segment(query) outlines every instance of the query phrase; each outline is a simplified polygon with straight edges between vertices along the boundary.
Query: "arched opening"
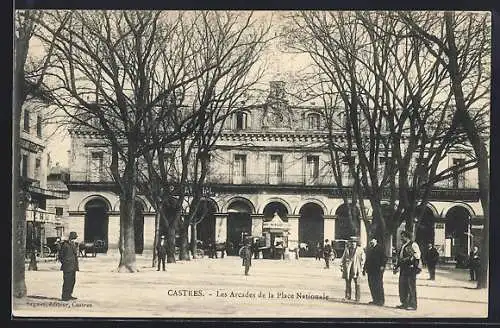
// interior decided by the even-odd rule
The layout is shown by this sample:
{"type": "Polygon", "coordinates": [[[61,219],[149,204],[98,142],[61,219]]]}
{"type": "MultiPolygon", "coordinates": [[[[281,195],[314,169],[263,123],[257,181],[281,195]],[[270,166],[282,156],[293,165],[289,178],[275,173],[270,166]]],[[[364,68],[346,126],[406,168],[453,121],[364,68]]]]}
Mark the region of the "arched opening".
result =
{"type": "Polygon", "coordinates": [[[216,226],[215,214],[217,211],[216,206],[213,200],[202,199],[200,203],[195,217],[196,227],[195,231],[196,235],[194,238],[203,242],[204,245],[208,245],[208,242],[215,240],[215,224],[216,226]]]}
{"type": "Polygon", "coordinates": [[[451,256],[454,258],[465,256],[470,252],[470,245],[469,228],[471,217],[470,213],[467,209],[462,206],[454,206],[448,211],[446,215],[445,232],[445,238],[451,240],[451,256]]]}
{"type": "Polygon", "coordinates": [[[227,236],[228,245],[227,249],[228,255],[237,255],[238,250],[241,243],[244,235],[251,235],[251,229],[252,225],[251,214],[252,213],[250,205],[244,201],[240,200],[236,200],[228,206],[227,236]]]}
{"type": "Polygon", "coordinates": [[[144,249],[144,208],[141,202],[137,201],[135,203],[135,208],[134,229],[135,249],[135,253],[138,254],[142,254],[144,249]]]}
{"type": "Polygon", "coordinates": [[[434,227],[435,222],[435,218],[431,209],[427,206],[420,206],[417,210],[417,214],[421,214],[418,211],[423,211],[422,215],[420,219],[415,226],[415,240],[419,246],[421,250],[426,250],[429,243],[434,243],[435,232],[434,227]]]}
{"type": "Polygon", "coordinates": [[[300,251],[299,256],[304,257],[314,257],[317,243],[323,244],[324,234],[324,213],[322,207],[314,203],[307,203],[300,209],[299,230],[299,243],[307,243],[309,246],[307,250],[301,248],[300,251]]]}
{"type": "Polygon", "coordinates": [[[338,207],[335,213],[336,214],[335,227],[335,239],[339,239],[348,240],[352,236],[359,236],[360,232],[360,216],[359,209],[351,204],[343,204],[338,207]],[[351,206],[354,217],[350,220],[349,206],[351,206]]]}
{"type": "Polygon", "coordinates": [[[108,225],[109,217],[108,213],[109,209],[105,201],[99,198],[96,198],[89,201],[85,204],[84,236],[84,242],[93,242],[97,240],[101,240],[104,241],[104,247],[98,249],[97,252],[107,252],[108,248],[108,225]]]}
{"type": "Polygon", "coordinates": [[[264,207],[263,212],[263,217],[264,221],[268,221],[272,219],[275,213],[277,213],[284,222],[288,222],[288,211],[285,205],[280,202],[271,202],[264,207]]]}

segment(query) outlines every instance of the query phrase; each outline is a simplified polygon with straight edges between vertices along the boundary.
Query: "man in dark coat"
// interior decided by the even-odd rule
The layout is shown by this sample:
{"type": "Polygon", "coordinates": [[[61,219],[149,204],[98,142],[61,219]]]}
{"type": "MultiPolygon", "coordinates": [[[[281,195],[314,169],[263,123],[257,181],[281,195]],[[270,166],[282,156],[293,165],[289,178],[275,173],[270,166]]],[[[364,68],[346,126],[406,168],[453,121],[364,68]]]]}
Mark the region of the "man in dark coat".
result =
{"type": "Polygon", "coordinates": [[[472,251],[470,252],[469,259],[470,279],[472,281],[477,281],[477,276],[479,269],[480,265],[480,261],[479,248],[476,246],[474,246],[472,251]]]}
{"type": "Polygon", "coordinates": [[[165,262],[167,251],[167,245],[165,240],[165,236],[162,235],[160,241],[157,246],[158,264],[157,272],[158,271],[160,271],[160,264],[162,264],[162,270],[165,271],[165,262]]]}
{"type": "Polygon", "coordinates": [[[76,279],[76,271],[79,271],[78,256],[78,246],[75,241],[78,237],[77,232],[70,232],[69,238],[62,243],[60,252],[59,253],[59,260],[61,263],[61,271],[63,271],[62,301],[67,301],[76,299],[77,298],[72,296],[72,295],[76,279]]]}
{"type": "Polygon", "coordinates": [[[323,254],[325,262],[325,267],[327,270],[330,266],[330,260],[332,253],[332,247],[327,238],[325,241],[325,244],[323,250],[323,254]]]}
{"type": "Polygon", "coordinates": [[[245,275],[249,275],[249,269],[251,265],[252,253],[251,246],[249,242],[247,240],[244,245],[239,251],[239,255],[242,259],[242,264],[245,268],[245,275]]]}
{"type": "Polygon", "coordinates": [[[425,261],[428,269],[429,275],[429,280],[435,280],[435,274],[436,266],[438,262],[439,258],[439,254],[437,250],[432,243],[428,243],[428,248],[425,255],[425,261]]]}
{"type": "Polygon", "coordinates": [[[382,247],[378,242],[376,238],[373,238],[370,242],[370,246],[367,251],[366,261],[364,265],[363,272],[363,276],[366,272],[368,275],[368,282],[370,291],[372,296],[372,301],[368,304],[374,304],[379,306],[383,306],[385,302],[383,283],[383,275],[385,268],[386,262],[387,260],[384,251],[382,247]]]}
{"type": "Polygon", "coordinates": [[[402,231],[401,236],[403,244],[398,254],[398,259],[395,267],[393,273],[396,274],[399,268],[400,273],[399,278],[399,293],[401,304],[397,308],[409,310],[417,310],[416,280],[416,276],[421,270],[420,262],[421,260],[421,253],[418,245],[416,242],[412,241],[410,233],[406,231],[402,231]]]}

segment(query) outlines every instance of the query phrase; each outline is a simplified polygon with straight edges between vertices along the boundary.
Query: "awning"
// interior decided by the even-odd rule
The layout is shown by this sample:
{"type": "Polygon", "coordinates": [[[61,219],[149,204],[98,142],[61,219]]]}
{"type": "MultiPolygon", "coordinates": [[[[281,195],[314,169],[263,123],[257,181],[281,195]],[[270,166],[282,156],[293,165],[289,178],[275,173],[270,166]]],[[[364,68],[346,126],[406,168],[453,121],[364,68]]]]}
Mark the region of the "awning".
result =
{"type": "Polygon", "coordinates": [[[35,209],[27,209],[26,214],[26,221],[29,222],[49,223],[62,226],[62,223],[60,219],[56,217],[54,213],[51,213],[43,209],[37,208],[35,209]]]}
{"type": "Polygon", "coordinates": [[[285,230],[289,230],[289,228],[288,223],[284,222],[279,216],[276,212],[273,218],[271,221],[267,221],[263,222],[263,229],[276,230],[282,231],[285,230]]]}

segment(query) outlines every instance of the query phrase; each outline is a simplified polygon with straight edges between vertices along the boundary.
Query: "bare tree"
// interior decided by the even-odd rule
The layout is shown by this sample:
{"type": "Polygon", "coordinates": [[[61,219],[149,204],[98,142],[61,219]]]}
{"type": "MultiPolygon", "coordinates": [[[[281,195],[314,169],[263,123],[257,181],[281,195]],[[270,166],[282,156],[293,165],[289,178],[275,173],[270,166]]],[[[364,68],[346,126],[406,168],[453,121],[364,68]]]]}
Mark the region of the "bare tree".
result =
{"type": "MultiPolygon", "coordinates": [[[[28,200],[28,182],[21,179],[20,164],[20,149],[21,145],[20,132],[21,115],[24,104],[34,98],[45,102],[51,97],[42,85],[48,69],[52,63],[51,58],[53,49],[50,45],[45,49],[40,49],[38,58],[30,55],[30,45],[40,28],[37,24],[44,14],[39,11],[26,10],[15,12],[14,40],[14,63],[13,130],[13,225],[12,239],[13,243],[13,295],[18,298],[25,297],[27,292],[25,280],[26,224],[26,211],[28,200]]],[[[58,26],[54,26],[54,31],[57,36],[67,19],[63,18],[58,26]]],[[[33,251],[30,255],[30,267],[36,269],[36,257],[33,251]]]]}
{"type": "MultiPolygon", "coordinates": [[[[408,38],[408,29],[389,13],[345,12],[328,13],[306,12],[293,17],[294,38],[290,44],[297,49],[309,54],[321,73],[322,83],[330,84],[326,89],[331,107],[344,107],[346,120],[343,130],[346,134],[344,145],[334,145],[333,149],[342,149],[355,153],[358,160],[350,169],[354,182],[353,188],[361,198],[369,198],[373,213],[374,232],[388,248],[387,241],[396,226],[403,220],[407,221],[407,228],[411,230],[416,208],[427,201],[427,196],[435,182],[448,178],[445,172],[435,172],[438,163],[443,159],[450,147],[460,141],[459,133],[445,124],[445,115],[450,99],[450,91],[445,88],[446,80],[442,68],[432,60],[428,60],[415,38],[408,38]],[[381,204],[384,199],[390,199],[393,209],[398,208],[393,215],[384,215],[381,204]],[[432,175],[420,174],[426,165],[434,168],[432,175]],[[417,155],[422,159],[418,166],[411,165],[417,155]],[[331,100],[337,94],[341,104],[331,100]],[[380,163],[381,156],[385,158],[385,163],[380,163]]],[[[466,170],[474,168],[474,160],[461,169],[466,170]]]]}
{"type": "MultiPolygon", "coordinates": [[[[447,72],[450,79],[455,108],[453,120],[462,126],[478,160],[478,176],[480,197],[484,215],[484,225],[482,243],[481,269],[478,279],[478,288],[486,288],[488,283],[489,243],[489,190],[487,136],[483,129],[484,118],[479,121],[474,119],[478,115],[471,110],[475,108],[488,108],[489,102],[487,98],[490,92],[489,71],[491,49],[490,22],[490,15],[482,13],[462,13],[446,12],[444,13],[400,13],[399,17],[411,28],[412,32],[421,39],[423,44],[447,72]]],[[[479,115],[488,116],[484,112],[479,115]]]]}
{"type": "MultiPolygon", "coordinates": [[[[57,66],[49,72],[51,79],[50,83],[55,95],[54,103],[60,107],[71,120],[74,129],[90,131],[99,135],[111,150],[109,171],[119,190],[120,202],[120,236],[119,249],[121,254],[118,272],[136,272],[135,257],[134,224],[137,174],[137,161],[146,152],[154,147],[143,142],[149,133],[144,127],[143,123],[148,113],[157,110],[168,111],[166,104],[174,91],[196,80],[197,76],[183,74],[193,69],[189,64],[189,56],[191,49],[184,51],[185,56],[180,58],[183,64],[170,69],[171,62],[166,51],[174,53],[190,43],[178,38],[180,33],[173,33],[182,19],[182,14],[146,11],[94,12],[76,11],[72,13],[70,22],[55,39],[55,55],[57,59],[57,66]],[[164,83],[170,73],[182,76],[173,84],[164,83]]],[[[175,141],[180,135],[189,133],[189,126],[184,126],[163,136],[158,142],[166,144],[175,141]]],[[[51,17],[43,22],[45,28],[53,33],[54,22],[60,21],[62,13],[58,12],[51,12],[51,17]]]]}
{"type": "MultiPolygon", "coordinates": [[[[269,27],[260,27],[252,14],[241,15],[225,12],[200,12],[193,15],[185,24],[191,27],[192,33],[189,38],[190,47],[196,50],[190,59],[194,74],[198,76],[192,84],[176,93],[174,102],[179,114],[171,117],[169,123],[174,130],[183,126],[182,116],[196,116],[196,127],[190,135],[186,134],[175,143],[170,144],[167,148],[156,148],[145,161],[149,166],[147,175],[143,176],[142,186],[160,186],[167,181],[171,181],[173,190],[168,196],[172,201],[172,215],[167,215],[162,219],[168,231],[167,240],[169,245],[168,262],[175,262],[175,238],[179,234],[181,244],[179,257],[182,261],[189,259],[187,233],[189,227],[193,221],[200,201],[204,196],[202,191],[208,172],[210,153],[230,112],[245,99],[247,93],[259,79],[262,72],[254,67],[266,43],[269,27]],[[156,170],[161,166],[152,166],[157,160],[161,160],[167,150],[172,155],[174,166],[172,170],[156,170]],[[152,180],[158,180],[162,182],[147,183],[152,180]],[[176,178],[171,176],[177,174],[176,178]]],[[[163,134],[162,130],[157,130],[158,135],[163,134]]],[[[157,146],[165,147],[157,142],[157,146]]],[[[153,139],[159,137],[152,135],[153,139]]]]}

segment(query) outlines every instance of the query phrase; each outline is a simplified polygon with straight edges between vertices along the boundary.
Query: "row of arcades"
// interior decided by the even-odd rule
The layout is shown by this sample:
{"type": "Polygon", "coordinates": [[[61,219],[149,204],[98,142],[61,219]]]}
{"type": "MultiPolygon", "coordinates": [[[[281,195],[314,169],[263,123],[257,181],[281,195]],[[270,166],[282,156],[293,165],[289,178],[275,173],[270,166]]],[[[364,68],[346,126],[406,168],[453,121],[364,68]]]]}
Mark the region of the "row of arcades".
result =
{"type": "MultiPolygon", "coordinates": [[[[205,243],[212,242],[226,242],[238,245],[243,234],[262,235],[262,222],[271,220],[275,212],[290,226],[289,237],[289,247],[292,248],[299,243],[314,245],[327,239],[348,239],[353,235],[361,236],[362,244],[366,245],[367,235],[363,222],[359,220],[350,220],[348,216],[348,208],[346,204],[340,204],[335,210],[328,213],[323,203],[313,201],[305,203],[294,213],[286,203],[278,200],[270,201],[258,212],[250,200],[242,197],[235,197],[220,208],[214,199],[207,200],[207,216],[196,226],[196,239],[205,243]]],[[[479,244],[481,228],[473,223],[474,212],[465,204],[452,204],[443,217],[439,217],[432,205],[426,206],[422,219],[415,227],[417,242],[423,246],[429,243],[436,243],[443,256],[454,257],[460,254],[467,254],[474,244],[479,244]]],[[[104,251],[118,246],[114,240],[119,230],[119,223],[111,219],[113,215],[107,200],[97,195],[85,203],[81,235],[85,241],[104,240],[106,245],[104,251]]],[[[136,253],[141,254],[146,249],[152,249],[154,230],[154,214],[147,210],[144,202],[138,201],[136,205],[136,214],[134,222],[136,253]]],[[[160,233],[167,233],[164,225],[160,221],[160,233]]],[[[313,252],[301,251],[303,256],[314,256],[313,252]]],[[[78,218],[70,216],[70,221],[78,218]]]]}

